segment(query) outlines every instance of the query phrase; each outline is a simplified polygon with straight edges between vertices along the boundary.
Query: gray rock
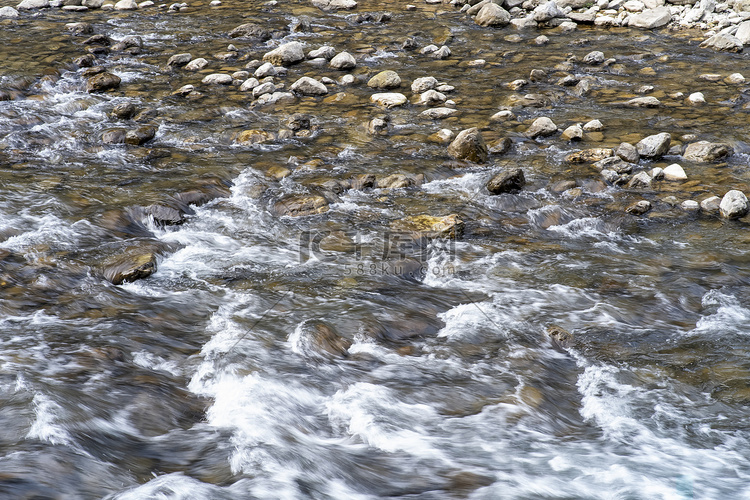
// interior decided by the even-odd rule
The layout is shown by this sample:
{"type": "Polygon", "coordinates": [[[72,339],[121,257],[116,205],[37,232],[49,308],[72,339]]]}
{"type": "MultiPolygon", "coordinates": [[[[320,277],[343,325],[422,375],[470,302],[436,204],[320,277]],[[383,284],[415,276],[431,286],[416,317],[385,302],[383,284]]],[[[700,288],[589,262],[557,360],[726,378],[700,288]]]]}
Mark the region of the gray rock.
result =
{"type": "Polygon", "coordinates": [[[594,65],[600,64],[604,62],[605,58],[604,54],[600,51],[593,51],[584,56],[583,61],[584,63],[594,65]]]}
{"type": "Polygon", "coordinates": [[[491,178],[486,185],[489,192],[494,195],[519,191],[524,187],[526,182],[523,170],[519,167],[514,169],[500,173],[491,178]]]}
{"type": "Polygon", "coordinates": [[[540,117],[536,119],[525,133],[526,137],[532,138],[543,137],[552,135],[557,132],[557,127],[551,119],[547,117],[540,117]]]}
{"type": "Polygon", "coordinates": [[[536,7],[533,11],[533,20],[537,22],[547,22],[557,17],[563,17],[566,15],[564,13],[554,1],[549,1],[536,7]]]}
{"type": "Polygon", "coordinates": [[[270,62],[266,62],[262,64],[254,71],[253,76],[259,80],[266,77],[271,76],[276,76],[277,72],[275,66],[270,62]]]}
{"type": "Polygon", "coordinates": [[[701,209],[706,212],[711,213],[716,213],[720,211],[720,207],[721,199],[717,196],[712,196],[700,202],[701,209]]]}
{"type": "Polygon", "coordinates": [[[436,51],[431,54],[431,56],[437,59],[446,59],[451,55],[451,51],[450,50],[447,46],[443,45],[436,51]]]}
{"type": "Polygon", "coordinates": [[[634,189],[639,188],[650,188],[652,183],[652,178],[648,173],[644,172],[640,172],[631,178],[628,184],[628,188],[634,189]]]}
{"type": "Polygon", "coordinates": [[[304,95],[313,96],[324,95],[328,93],[328,90],[326,86],[320,82],[312,78],[304,76],[297,80],[295,83],[291,85],[291,90],[297,93],[304,95]]]}
{"type": "Polygon", "coordinates": [[[123,10],[121,11],[138,10],[138,5],[135,0],[119,0],[114,6],[114,10],[123,10]]]}
{"type": "Polygon", "coordinates": [[[424,77],[415,79],[412,83],[411,88],[412,92],[416,94],[421,94],[429,90],[437,88],[438,83],[437,79],[431,76],[427,76],[429,77],[424,77]]]}
{"type": "Polygon", "coordinates": [[[312,5],[322,10],[327,11],[350,10],[357,8],[357,2],[353,0],[312,0],[312,5]]]}
{"type": "Polygon", "coordinates": [[[395,71],[390,70],[386,70],[378,73],[368,80],[367,86],[371,88],[380,89],[391,89],[400,87],[401,83],[401,79],[395,71]]]}
{"type": "Polygon", "coordinates": [[[700,141],[688,144],[683,154],[683,159],[697,163],[710,163],[719,160],[732,154],[732,149],[728,144],[720,143],[714,143],[706,141],[700,141]]]}
{"type": "Polygon", "coordinates": [[[272,33],[264,27],[255,23],[247,23],[236,27],[227,34],[233,38],[247,38],[256,40],[260,42],[264,42],[272,38],[272,33]]]}
{"type": "Polygon", "coordinates": [[[208,85],[230,85],[233,80],[231,75],[227,74],[218,73],[214,73],[206,76],[202,79],[202,83],[208,85]]]}
{"type": "Polygon", "coordinates": [[[204,58],[196,58],[185,65],[184,69],[190,71],[199,71],[204,68],[210,63],[204,58]]]}
{"type": "Polygon", "coordinates": [[[663,169],[663,175],[666,180],[674,181],[678,181],[687,180],[687,176],[683,168],[678,164],[671,164],[663,169]]]}
{"type": "Polygon", "coordinates": [[[734,36],[744,45],[750,44],[750,21],[743,21],[739,26],[734,36]]]}
{"type": "Polygon", "coordinates": [[[0,18],[15,18],[19,17],[19,12],[15,9],[14,8],[9,6],[5,6],[5,7],[0,8],[0,18]]]}
{"type": "Polygon", "coordinates": [[[735,53],[743,51],[743,43],[736,37],[726,33],[720,33],[711,37],[700,44],[700,48],[710,48],[719,51],[735,52],[735,53]]]}
{"type": "Polygon", "coordinates": [[[637,163],[640,159],[640,155],[636,147],[629,143],[624,142],[620,144],[615,152],[616,155],[626,161],[632,163],[637,163]]]}
{"type": "Polygon", "coordinates": [[[626,212],[636,216],[642,215],[648,212],[652,207],[651,203],[647,200],[641,200],[631,205],[626,208],[626,212]]]}
{"type": "Polygon", "coordinates": [[[650,158],[659,158],[668,152],[671,141],[671,135],[667,132],[648,136],[637,143],[636,147],[641,157],[650,158]]]}
{"type": "Polygon", "coordinates": [[[579,124],[575,124],[566,128],[562,133],[561,138],[565,140],[574,141],[578,141],[582,140],[583,136],[583,127],[579,124]]]}
{"type": "Polygon", "coordinates": [[[183,53],[179,54],[175,54],[171,56],[167,62],[167,66],[171,68],[172,67],[183,67],[189,63],[192,59],[192,55],[189,53],[183,53]]]}
{"type": "Polygon", "coordinates": [[[408,101],[406,97],[400,93],[376,93],[371,96],[371,101],[387,109],[400,106],[404,104],[408,101]]]}
{"type": "Polygon", "coordinates": [[[681,208],[686,211],[691,212],[695,212],[699,210],[700,210],[700,204],[697,202],[693,200],[684,200],[680,205],[681,208]]]}
{"type": "Polygon", "coordinates": [[[419,104],[431,105],[438,104],[442,103],[446,101],[446,96],[443,94],[435,90],[428,90],[420,95],[419,104]]]}
{"type": "Polygon", "coordinates": [[[744,193],[738,190],[731,190],[725,194],[720,203],[720,213],[722,217],[729,218],[736,218],[744,216],[748,211],[748,200],[744,193]]]}
{"type": "Polygon", "coordinates": [[[313,50],[308,53],[308,58],[313,59],[320,58],[324,58],[327,60],[331,60],[336,54],[335,49],[330,46],[323,46],[319,48],[314,50],[313,50]]]}
{"type": "Polygon", "coordinates": [[[276,89],[276,86],[271,82],[267,82],[253,88],[252,93],[253,91],[253,98],[256,99],[265,94],[273,93],[276,89]]]}
{"type": "Polygon", "coordinates": [[[480,9],[475,18],[476,25],[484,26],[500,27],[509,24],[511,17],[507,11],[497,4],[490,2],[485,5],[480,9]]]}
{"type": "Polygon", "coordinates": [[[50,7],[49,0],[24,0],[15,7],[19,10],[30,10],[50,7]]]}
{"type": "Polygon", "coordinates": [[[421,112],[419,116],[430,119],[444,119],[455,115],[459,112],[455,109],[446,107],[439,107],[435,108],[431,108],[421,112]]]}
{"type": "Polygon", "coordinates": [[[255,88],[260,85],[259,81],[255,78],[250,78],[243,82],[239,89],[240,91],[244,92],[253,90],[255,88]]]}
{"type": "Polygon", "coordinates": [[[652,108],[659,107],[661,103],[656,97],[650,96],[644,97],[639,97],[631,99],[625,103],[628,105],[634,107],[641,107],[652,108]]]}
{"type": "Polygon", "coordinates": [[[669,7],[657,7],[659,8],[645,10],[641,13],[630,16],[628,26],[646,29],[652,29],[661,27],[667,25],[671,20],[672,16],[669,7]]]}
{"type": "Polygon", "coordinates": [[[486,163],[488,156],[488,149],[483,137],[477,128],[473,128],[462,130],[451,143],[448,147],[448,154],[457,159],[471,161],[477,163],[486,163]]]}
{"type": "Polygon", "coordinates": [[[332,58],[329,64],[329,66],[335,69],[344,70],[353,69],[356,65],[356,60],[352,55],[347,52],[341,52],[332,58]]]}
{"type": "Polygon", "coordinates": [[[292,42],[286,43],[267,53],[263,57],[263,61],[269,62],[276,66],[281,65],[289,65],[297,63],[305,59],[302,43],[294,41],[292,42]]]}

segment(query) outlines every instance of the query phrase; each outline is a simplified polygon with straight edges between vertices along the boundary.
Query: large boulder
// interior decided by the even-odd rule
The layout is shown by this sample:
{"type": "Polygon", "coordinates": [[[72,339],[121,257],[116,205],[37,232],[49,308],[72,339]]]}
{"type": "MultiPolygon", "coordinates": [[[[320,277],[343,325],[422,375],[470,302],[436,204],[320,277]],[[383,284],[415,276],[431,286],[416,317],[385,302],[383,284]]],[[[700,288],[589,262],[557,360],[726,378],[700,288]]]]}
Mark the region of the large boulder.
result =
{"type": "Polygon", "coordinates": [[[698,163],[710,163],[728,156],[732,154],[732,149],[728,144],[720,143],[714,143],[706,141],[698,141],[687,146],[683,154],[683,158],[686,160],[698,163]]]}
{"type": "Polygon", "coordinates": [[[645,10],[638,14],[631,15],[628,26],[646,29],[652,29],[661,27],[667,25],[672,19],[671,13],[669,7],[657,7],[657,8],[645,10]]]}
{"type": "Polygon", "coordinates": [[[502,172],[491,178],[486,185],[489,192],[494,195],[513,192],[521,190],[526,183],[524,174],[522,168],[515,168],[508,171],[502,172]]]}
{"type": "Polygon", "coordinates": [[[511,17],[509,13],[499,5],[492,2],[486,4],[480,9],[475,18],[476,25],[485,26],[500,27],[509,24],[511,17]]]}
{"type": "Polygon", "coordinates": [[[667,132],[649,136],[643,139],[636,144],[637,151],[641,157],[648,158],[658,158],[666,154],[669,150],[671,142],[671,135],[667,132]]]}
{"type": "Polygon", "coordinates": [[[292,42],[286,43],[267,53],[263,57],[263,61],[271,63],[275,65],[289,65],[297,63],[305,59],[302,43],[294,41],[292,42]]]}
{"type": "Polygon", "coordinates": [[[725,194],[720,203],[720,213],[722,217],[729,218],[736,218],[744,216],[748,211],[748,200],[745,194],[738,190],[731,190],[725,194]]]}
{"type": "Polygon", "coordinates": [[[488,148],[478,128],[474,127],[473,128],[462,130],[451,143],[448,147],[448,153],[453,157],[460,160],[466,160],[478,163],[486,163],[488,156],[488,148]]]}

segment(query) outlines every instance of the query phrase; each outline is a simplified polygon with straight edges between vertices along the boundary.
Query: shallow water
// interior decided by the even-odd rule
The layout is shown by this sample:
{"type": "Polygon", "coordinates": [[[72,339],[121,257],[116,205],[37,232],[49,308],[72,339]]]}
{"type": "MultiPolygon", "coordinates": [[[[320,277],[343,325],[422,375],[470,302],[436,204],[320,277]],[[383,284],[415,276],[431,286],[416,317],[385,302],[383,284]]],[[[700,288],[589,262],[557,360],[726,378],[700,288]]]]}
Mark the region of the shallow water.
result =
{"type": "MultiPolygon", "coordinates": [[[[226,3],[217,9],[199,2],[178,13],[155,9],[135,13],[46,11],[3,22],[0,30],[1,88],[11,100],[0,101],[0,487],[6,497],[139,499],[238,498],[475,498],[626,499],[749,498],[750,389],[747,221],[686,213],[663,199],[698,200],[733,189],[748,191],[746,86],[701,80],[701,74],[741,72],[746,56],[697,49],[701,34],[588,29],[571,33],[480,29],[448,6],[421,5],[410,13],[393,1],[361,6],[356,13],[327,14],[300,3],[267,7],[258,2],[226,3]],[[205,74],[236,71],[288,39],[350,51],[358,58],[354,86],[329,85],[330,96],[259,108],[237,87],[208,87],[199,83],[205,74]],[[682,163],[689,177],[686,183],[659,182],[648,192],[606,186],[592,166],[565,163],[568,152],[587,147],[614,147],[658,132],[732,144],[735,154],[722,163],[694,166],[675,154],[640,168],[682,163]],[[366,78],[384,68],[398,71],[407,97],[412,79],[432,75],[457,88],[450,95],[461,114],[442,121],[421,120],[417,103],[385,112],[370,103],[366,78]],[[115,40],[138,34],[145,41],[141,55],[108,54],[99,61],[123,80],[119,91],[88,95],[85,78],[71,60],[86,53],[85,36],[68,33],[65,23],[81,20],[115,40]],[[316,192],[320,183],[369,173],[381,178],[397,173],[425,176],[419,187],[343,191],[320,216],[280,217],[271,208],[282,195],[316,192]],[[511,136],[513,148],[483,165],[457,164],[429,136],[443,127],[456,131],[478,125],[488,142],[511,136]],[[183,225],[161,226],[132,208],[166,201],[195,187],[213,186],[225,195],[195,208],[183,225]],[[463,236],[455,240],[404,239],[403,221],[421,215],[457,215],[466,222],[463,236]],[[536,116],[549,116],[561,127],[598,118],[606,128],[574,145],[555,137],[533,141],[521,135],[536,116]],[[279,130],[293,112],[313,113],[319,129],[310,136],[239,146],[233,139],[243,129],[279,130]],[[102,274],[113,257],[142,250],[157,254],[157,273],[132,283],[113,285],[102,274]],[[255,20],[282,31],[307,15],[313,28],[258,44],[225,35],[238,24],[255,20]],[[512,166],[523,166],[528,184],[519,194],[491,196],[483,186],[493,174],[512,166]],[[102,144],[104,130],[157,124],[157,136],[144,146],[102,144]],[[183,51],[212,61],[202,73],[164,69],[169,56],[183,51]],[[400,48],[407,35],[419,45],[447,43],[454,55],[443,62],[400,48]],[[583,98],[555,83],[566,74],[596,78],[591,94],[583,98]],[[642,85],[653,85],[660,109],[624,107],[642,85]],[[515,91],[505,85],[531,72],[543,68],[550,77],[515,91]],[[638,219],[623,212],[627,205],[643,197],[655,203],[652,212],[638,219]],[[119,121],[110,114],[115,105],[134,101],[141,118],[119,121]],[[391,118],[388,135],[368,136],[366,122],[384,114],[391,118]],[[703,91],[708,104],[696,108],[669,94],[703,91]],[[606,68],[580,62],[593,49],[617,60],[606,68]],[[377,10],[394,13],[388,22],[357,22],[355,15],[377,10]],[[501,106],[510,106],[519,120],[495,125],[490,119],[501,106]],[[563,179],[576,180],[582,192],[558,194],[549,185],[563,179]],[[191,83],[204,95],[190,100],[170,94],[191,83]],[[239,58],[224,62],[212,57],[233,43],[239,58]],[[565,329],[573,338],[559,343],[546,333],[551,326],[565,329]],[[542,94],[545,107],[521,105],[526,94],[542,94]],[[467,67],[468,60],[486,59],[482,68],[467,67]],[[551,40],[542,47],[533,41],[541,33],[551,40]]],[[[301,62],[280,79],[288,87],[302,75],[338,79],[345,73],[301,62]]]]}

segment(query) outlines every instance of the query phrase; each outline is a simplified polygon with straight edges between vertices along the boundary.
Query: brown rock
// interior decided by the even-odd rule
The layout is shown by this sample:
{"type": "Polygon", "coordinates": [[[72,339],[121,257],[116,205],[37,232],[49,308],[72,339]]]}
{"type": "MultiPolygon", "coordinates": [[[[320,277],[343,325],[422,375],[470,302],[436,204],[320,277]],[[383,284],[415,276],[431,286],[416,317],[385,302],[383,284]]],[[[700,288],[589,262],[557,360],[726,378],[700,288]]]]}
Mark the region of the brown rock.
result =
{"type": "Polygon", "coordinates": [[[451,143],[448,147],[448,153],[453,157],[457,159],[471,161],[477,163],[486,163],[488,156],[488,148],[481,134],[475,126],[474,128],[462,130],[451,143]]]}
{"type": "Polygon", "coordinates": [[[565,160],[570,163],[582,163],[595,162],[609,157],[614,156],[614,151],[609,148],[595,148],[591,149],[583,150],[571,153],[566,156],[565,160]]]}
{"type": "Polygon", "coordinates": [[[121,80],[118,76],[107,72],[103,72],[96,75],[89,79],[87,83],[87,92],[102,92],[112,90],[117,88],[120,86],[121,80]]]}
{"type": "Polygon", "coordinates": [[[328,202],[324,197],[317,195],[292,195],[278,201],[274,204],[273,211],[280,216],[292,216],[294,217],[318,214],[326,212],[329,208],[328,202]]]}

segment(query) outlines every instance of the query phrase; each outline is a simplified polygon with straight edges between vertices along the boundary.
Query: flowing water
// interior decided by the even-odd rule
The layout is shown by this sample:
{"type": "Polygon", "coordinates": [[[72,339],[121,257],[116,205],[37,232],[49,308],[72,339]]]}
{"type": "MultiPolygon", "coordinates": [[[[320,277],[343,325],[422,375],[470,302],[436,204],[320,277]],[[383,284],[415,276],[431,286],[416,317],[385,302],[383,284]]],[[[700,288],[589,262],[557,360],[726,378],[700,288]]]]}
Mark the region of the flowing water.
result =
{"type": "MultiPolygon", "coordinates": [[[[327,498],[627,499],[750,498],[750,270],[748,221],[684,211],[666,198],[701,200],[735,188],[749,192],[746,87],[700,77],[742,71],[747,57],[697,49],[701,34],[594,29],[545,30],[549,44],[537,45],[538,32],[482,29],[448,6],[421,5],[407,12],[399,2],[363,2],[355,13],[324,13],[303,2],[228,2],[216,9],[198,1],[179,13],[155,8],[132,12],[37,12],[1,22],[0,40],[0,205],[0,495],[4,498],[114,499],[327,498]],[[329,85],[330,95],[259,107],[238,86],[202,86],[205,74],[237,71],[273,47],[294,39],[312,49],[327,44],[358,57],[354,86],[329,85]],[[592,166],[565,163],[565,155],[582,147],[613,147],[659,132],[729,143],[735,154],[720,164],[694,165],[672,155],[641,168],[682,163],[690,179],[681,183],[662,181],[645,191],[606,186],[592,166]],[[412,79],[433,75],[451,86],[459,115],[442,121],[421,120],[417,103],[384,112],[369,101],[366,77],[386,68],[398,71],[407,97],[412,79]],[[119,90],[89,95],[83,71],[71,62],[90,48],[65,23],[82,20],[116,41],[135,34],[143,38],[142,52],[100,54],[100,64],[123,80],[119,90]],[[417,186],[328,191],[329,211],[302,217],[279,216],[272,207],[280,197],[318,192],[325,181],[354,179],[361,175],[422,174],[417,186]],[[457,164],[429,136],[442,128],[457,130],[478,126],[488,142],[510,136],[512,149],[483,165],[457,164]],[[208,186],[222,195],[193,208],[184,224],[163,226],[134,208],[171,201],[179,193],[208,186]],[[561,127],[598,118],[606,127],[577,145],[555,137],[533,141],[521,135],[536,116],[549,116],[561,127]],[[466,223],[459,238],[403,240],[402,223],[416,216],[454,214],[466,223]],[[115,286],[103,276],[110,259],[145,251],[157,254],[157,271],[147,278],[115,286]],[[314,115],[314,133],[252,145],[233,140],[242,129],[278,130],[295,111],[314,115]],[[512,166],[524,167],[528,184],[520,193],[491,196],[483,186],[492,175],[512,166]],[[105,144],[102,133],[145,123],[159,127],[154,139],[142,146],[105,144]],[[229,38],[227,32],[244,22],[261,22],[280,33],[266,43],[229,38]],[[400,48],[405,38],[450,46],[453,56],[443,61],[400,48]],[[200,73],[165,68],[169,56],[184,51],[211,61],[200,73]],[[593,77],[593,90],[585,98],[554,82],[567,74],[593,77]],[[646,85],[663,104],[657,109],[625,107],[646,85]],[[514,91],[507,84],[528,74],[542,68],[549,77],[514,91]],[[645,197],[655,208],[642,218],[624,213],[625,206],[645,197]],[[138,108],[134,121],[113,118],[112,108],[130,101],[138,108]],[[708,104],[691,107],[673,93],[703,91],[708,104]],[[388,134],[368,135],[366,122],[388,115],[388,134]],[[592,67],[581,61],[593,49],[616,62],[592,67]],[[519,119],[497,124],[488,119],[504,105],[519,119]],[[560,194],[549,186],[560,180],[575,180],[580,189],[560,194]],[[203,95],[183,98],[171,93],[189,83],[203,95]],[[357,15],[390,10],[390,20],[357,15]],[[218,59],[231,43],[237,58],[218,59]],[[291,32],[301,18],[311,28],[291,32]]],[[[301,62],[275,81],[289,85],[302,75],[339,79],[345,72],[301,62]]]]}

